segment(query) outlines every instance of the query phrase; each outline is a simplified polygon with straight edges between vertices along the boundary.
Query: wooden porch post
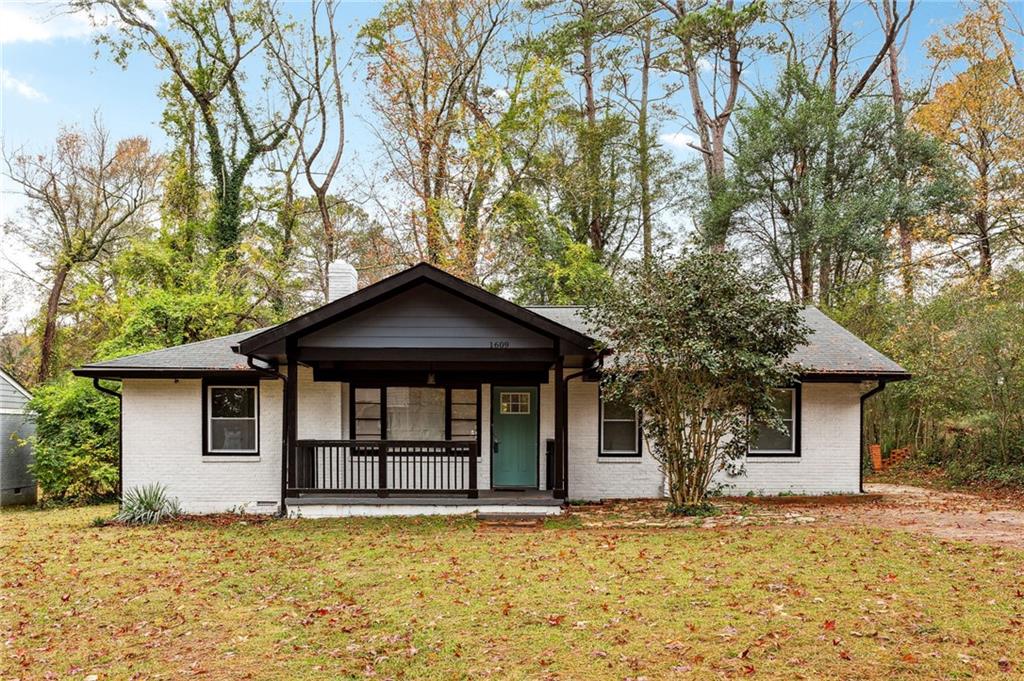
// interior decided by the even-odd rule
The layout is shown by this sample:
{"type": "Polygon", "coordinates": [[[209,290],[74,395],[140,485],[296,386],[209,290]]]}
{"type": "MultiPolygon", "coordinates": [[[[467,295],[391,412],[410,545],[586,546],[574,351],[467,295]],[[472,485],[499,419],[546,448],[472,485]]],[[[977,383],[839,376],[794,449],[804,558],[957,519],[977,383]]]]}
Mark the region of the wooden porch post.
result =
{"type": "Polygon", "coordinates": [[[561,343],[556,341],[556,356],[554,372],[554,400],[555,404],[554,425],[555,436],[554,477],[555,487],[553,497],[561,499],[566,499],[568,495],[568,477],[566,437],[566,412],[567,402],[565,398],[564,361],[561,350],[561,343]]]}
{"type": "Polygon", "coordinates": [[[293,339],[289,338],[286,342],[287,376],[286,386],[286,421],[284,425],[287,439],[287,454],[286,479],[285,486],[294,488],[299,486],[297,479],[297,419],[298,397],[298,366],[295,353],[295,344],[293,339]]]}

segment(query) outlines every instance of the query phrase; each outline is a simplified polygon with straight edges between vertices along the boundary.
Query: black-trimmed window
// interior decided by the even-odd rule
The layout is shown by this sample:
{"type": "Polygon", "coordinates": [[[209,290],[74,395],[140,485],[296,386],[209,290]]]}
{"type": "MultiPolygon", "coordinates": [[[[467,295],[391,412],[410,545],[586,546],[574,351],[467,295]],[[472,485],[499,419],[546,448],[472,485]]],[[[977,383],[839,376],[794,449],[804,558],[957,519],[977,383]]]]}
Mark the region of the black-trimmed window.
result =
{"type": "Polygon", "coordinates": [[[748,457],[800,457],[800,391],[798,387],[775,389],[774,394],[775,404],[783,425],[783,429],[773,428],[764,423],[754,422],[754,429],[748,449],[748,457]]]}
{"type": "Polygon", "coordinates": [[[203,424],[204,455],[225,456],[255,456],[259,454],[259,393],[258,382],[242,384],[225,383],[212,380],[203,382],[203,424]]]}
{"type": "Polygon", "coordinates": [[[639,414],[633,407],[621,401],[605,399],[602,394],[599,398],[599,456],[606,457],[637,457],[641,456],[640,423],[639,414]]]}
{"type": "Polygon", "coordinates": [[[468,388],[421,386],[352,387],[350,421],[353,439],[370,441],[384,439],[393,440],[434,441],[444,440],[479,441],[480,427],[480,387],[468,388]]]}

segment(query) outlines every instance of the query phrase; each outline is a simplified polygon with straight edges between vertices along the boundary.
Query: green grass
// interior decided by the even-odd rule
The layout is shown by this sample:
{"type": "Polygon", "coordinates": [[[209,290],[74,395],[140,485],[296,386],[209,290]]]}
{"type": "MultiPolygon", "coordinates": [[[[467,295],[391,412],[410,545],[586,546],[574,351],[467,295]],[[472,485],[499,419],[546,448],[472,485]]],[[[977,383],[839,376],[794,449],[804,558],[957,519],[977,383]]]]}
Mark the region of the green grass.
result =
{"type": "Polygon", "coordinates": [[[190,521],[152,527],[91,526],[92,519],[113,507],[4,512],[0,519],[0,678],[58,678],[175,678],[199,674],[205,679],[354,678],[372,673],[384,678],[699,678],[755,675],[762,678],[974,678],[1018,675],[1024,668],[1024,553],[857,528],[779,526],[635,531],[581,529],[558,520],[533,528],[482,528],[470,519],[190,521]]]}

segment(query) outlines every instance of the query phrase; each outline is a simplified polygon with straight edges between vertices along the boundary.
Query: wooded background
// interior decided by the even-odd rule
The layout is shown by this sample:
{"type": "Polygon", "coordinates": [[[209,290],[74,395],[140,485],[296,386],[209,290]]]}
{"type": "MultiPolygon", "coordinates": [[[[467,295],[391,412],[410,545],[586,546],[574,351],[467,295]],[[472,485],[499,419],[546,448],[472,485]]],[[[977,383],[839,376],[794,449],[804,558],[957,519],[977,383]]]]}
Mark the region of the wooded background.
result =
{"type": "MultiPolygon", "coordinates": [[[[916,463],[941,466],[954,480],[1024,484],[1024,80],[1019,54],[1024,36],[1014,5],[992,0],[965,5],[961,20],[937,29],[922,47],[929,63],[907,78],[904,54],[916,2],[622,0],[385,2],[376,17],[353,30],[338,21],[336,3],[315,0],[298,17],[274,2],[172,1],[153,13],[135,1],[75,0],[67,8],[113,24],[98,34],[99,56],[129,67],[144,58],[161,70],[166,148],[143,138],[113,139],[99,113],[91,126],[65,128],[27,148],[5,149],[5,173],[23,195],[24,207],[4,228],[30,249],[43,274],[26,288],[38,301],[38,314],[20,329],[1,318],[0,365],[34,388],[61,445],[89,441],[96,491],[109,488],[115,413],[66,372],[88,361],[184,343],[281,322],[327,300],[327,263],[345,257],[357,267],[364,286],[423,259],[521,303],[587,303],[589,292],[629,261],[669,257],[684,245],[739,252],[749,267],[770,270],[781,297],[819,307],[915,374],[873,399],[867,420],[868,440],[916,449],[916,463]],[[346,180],[346,118],[366,119],[379,138],[378,175],[370,184],[346,180]],[[369,107],[348,112],[343,75],[365,78],[369,107]],[[688,164],[664,147],[666,129],[695,150],[688,164]],[[61,431],[61,423],[90,413],[85,433],[61,431]]],[[[0,310],[9,317],[14,308],[8,291],[0,310]]]]}

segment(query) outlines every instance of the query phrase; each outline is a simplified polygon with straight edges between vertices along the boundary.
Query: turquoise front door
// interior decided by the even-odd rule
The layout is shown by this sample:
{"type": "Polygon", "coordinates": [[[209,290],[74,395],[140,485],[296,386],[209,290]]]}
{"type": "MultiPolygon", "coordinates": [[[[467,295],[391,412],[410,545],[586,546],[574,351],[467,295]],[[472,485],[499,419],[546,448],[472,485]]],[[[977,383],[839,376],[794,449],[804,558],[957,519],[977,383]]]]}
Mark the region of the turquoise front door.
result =
{"type": "Polygon", "coordinates": [[[492,434],[492,486],[496,488],[538,488],[538,420],[539,408],[537,387],[492,387],[492,412],[491,428],[492,434]]]}

